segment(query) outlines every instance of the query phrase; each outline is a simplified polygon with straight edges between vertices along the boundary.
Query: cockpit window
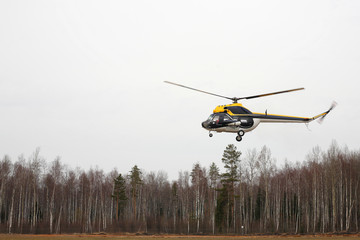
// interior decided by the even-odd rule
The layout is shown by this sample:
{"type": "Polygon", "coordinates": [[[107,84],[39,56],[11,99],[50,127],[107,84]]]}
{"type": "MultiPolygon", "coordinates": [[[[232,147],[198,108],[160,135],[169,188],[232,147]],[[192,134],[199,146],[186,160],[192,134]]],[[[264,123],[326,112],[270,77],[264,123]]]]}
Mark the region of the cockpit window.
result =
{"type": "Polygon", "coordinates": [[[214,115],[215,114],[211,114],[208,118],[207,120],[210,121],[213,119],[214,115]]]}
{"type": "Polygon", "coordinates": [[[233,119],[227,114],[225,114],[224,117],[224,121],[230,121],[233,119]]]}

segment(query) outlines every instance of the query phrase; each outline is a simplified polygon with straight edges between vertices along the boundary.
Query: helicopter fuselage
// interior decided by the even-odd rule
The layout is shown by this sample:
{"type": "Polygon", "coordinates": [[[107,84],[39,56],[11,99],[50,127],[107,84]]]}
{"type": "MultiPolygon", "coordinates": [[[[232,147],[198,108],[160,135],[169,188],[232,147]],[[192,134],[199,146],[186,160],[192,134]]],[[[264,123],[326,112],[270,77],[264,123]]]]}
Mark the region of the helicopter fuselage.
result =
{"type": "Polygon", "coordinates": [[[313,118],[307,118],[290,116],[278,115],[263,113],[253,113],[249,110],[239,103],[234,103],[227,105],[221,105],[216,107],[213,112],[206,121],[202,122],[202,127],[209,131],[211,136],[212,136],[211,132],[223,132],[238,133],[239,137],[237,140],[240,141],[245,132],[249,132],[255,129],[261,122],[296,123],[306,123],[315,119],[313,118]]]}

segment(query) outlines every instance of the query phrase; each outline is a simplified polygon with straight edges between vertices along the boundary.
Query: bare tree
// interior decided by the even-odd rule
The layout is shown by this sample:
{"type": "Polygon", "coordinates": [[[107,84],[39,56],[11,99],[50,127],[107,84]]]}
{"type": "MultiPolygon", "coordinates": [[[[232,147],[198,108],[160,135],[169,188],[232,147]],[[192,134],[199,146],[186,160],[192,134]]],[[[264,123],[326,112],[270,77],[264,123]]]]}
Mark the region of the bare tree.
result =
{"type": "Polygon", "coordinates": [[[246,231],[252,231],[252,228],[253,222],[255,218],[255,180],[257,177],[257,169],[256,165],[258,158],[258,154],[255,148],[251,150],[248,150],[247,153],[245,160],[245,167],[246,165],[245,173],[245,178],[247,179],[247,183],[249,190],[249,208],[247,216],[246,227],[246,231]]]}
{"type": "Polygon", "coordinates": [[[4,222],[6,220],[1,217],[4,215],[2,211],[4,211],[1,209],[5,209],[5,216],[6,214],[6,203],[4,208],[4,204],[6,201],[6,196],[5,194],[7,189],[5,188],[7,187],[10,176],[11,167],[12,165],[9,156],[5,155],[1,162],[0,163],[0,224],[4,222]]]}
{"type": "Polygon", "coordinates": [[[218,186],[220,177],[219,169],[214,162],[213,162],[210,167],[209,172],[209,178],[210,182],[209,187],[210,185],[211,193],[212,197],[210,199],[212,200],[211,205],[211,210],[210,215],[211,215],[212,233],[215,234],[215,213],[217,198],[217,192],[216,190],[218,186]]]}
{"type": "Polygon", "coordinates": [[[262,178],[264,182],[263,186],[265,191],[265,196],[264,217],[264,221],[263,225],[265,229],[270,218],[270,204],[269,193],[270,185],[269,187],[270,182],[270,178],[272,175],[274,171],[275,167],[274,160],[271,156],[271,151],[265,145],[261,150],[256,165],[262,178]]]}

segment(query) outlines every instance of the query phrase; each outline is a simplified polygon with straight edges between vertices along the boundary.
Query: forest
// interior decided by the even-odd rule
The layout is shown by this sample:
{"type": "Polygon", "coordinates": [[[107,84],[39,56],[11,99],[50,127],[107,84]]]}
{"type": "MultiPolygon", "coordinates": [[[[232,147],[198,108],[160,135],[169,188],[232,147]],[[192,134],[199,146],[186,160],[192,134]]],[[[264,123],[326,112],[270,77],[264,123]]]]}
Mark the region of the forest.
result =
{"type": "Polygon", "coordinates": [[[281,233],[304,234],[338,232],[359,232],[360,210],[360,152],[339,146],[334,141],[326,151],[314,146],[302,162],[293,163],[287,162],[281,167],[276,166],[276,161],[271,155],[271,150],[265,146],[260,149],[253,149],[242,152],[234,145],[230,144],[225,148],[222,156],[223,172],[214,162],[209,166],[204,166],[200,163],[194,163],[191,170],[179,172],[177,180],[169,181],[165,171],[147,172],[136,165],[120,173],[116,170],[106,173],[100,169],[81,170],[80,168],[72,169],[62,164],[60,158],[47,162],[40,154],[40,150],[36,149],[30,157],[19,156],[15,161],[5,155],[0,161],[0,233],[43,233],[50,234],[73,233],[132,233],[153,234],[157,233],[178,234],[228,234],[232,235],[249,234],[277,234],[281,233]]]}

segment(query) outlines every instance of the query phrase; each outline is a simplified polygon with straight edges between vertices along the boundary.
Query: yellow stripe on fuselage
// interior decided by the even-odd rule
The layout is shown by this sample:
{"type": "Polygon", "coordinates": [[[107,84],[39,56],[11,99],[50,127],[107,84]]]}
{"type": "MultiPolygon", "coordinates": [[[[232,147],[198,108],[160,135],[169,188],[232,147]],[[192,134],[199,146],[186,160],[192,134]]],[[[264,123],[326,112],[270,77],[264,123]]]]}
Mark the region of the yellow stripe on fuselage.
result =
{"type": "Polygon", "coordinates": [[[280,117],[291,118],[295,118],[304,119],[306,120],[311,118],[309,118],[294,116],[282,115],[272,114],[256,113],[252,113],[255,114],[265,116],[275,116],[280,117]]]}

